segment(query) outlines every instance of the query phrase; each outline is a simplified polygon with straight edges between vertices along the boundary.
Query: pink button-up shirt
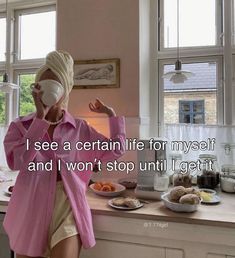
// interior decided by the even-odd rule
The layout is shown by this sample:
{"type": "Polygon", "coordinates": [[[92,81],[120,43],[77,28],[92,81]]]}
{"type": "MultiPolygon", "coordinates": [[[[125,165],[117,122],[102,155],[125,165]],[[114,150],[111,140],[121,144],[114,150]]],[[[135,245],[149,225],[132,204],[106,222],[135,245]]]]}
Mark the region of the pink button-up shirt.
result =
{"type": "Polygon", "coordinates": [[[36,151],[33,145],[35,141],[50,142],[50,138],[47,132],[50,123],[35,117],[35,113],[15,119],[10,125],[4,140],[4,144],[7,162],[9,167],[13,170],[19,170],[19,172],[3,223],[3,227],[8,235],[11,249],[19,254],[31,256],[40,256],[44,254],[48,239],[49,226],[51,221],[55,196],[57,172],[57,159],[61,159],[61,175],[66,193],[70,202],[78,231],[79,231],[82,242],[84,248],[89,248],[94,246],[96,242],[94,237],[91,213],[85,194],[92,172],[93,171],[69,171],[66,167],[66,162],[76,162],[80,161],[87,162],[98,160],[105,161],[114,160],[120,157],[125,151],[125,122],[124,117],[113,117],[109,118],[110,132],[110,138],[121,143],[121,149],[108,151],[95,150],[87,151],[83,150],[77,151],[73,144],[78,141],[85,142],[91,142],[99,140],[104,141],[110,140],[99,133],[84,120],[80,119],[74,119],[68,111],[66,111],[62,122],[56,126],[53,135],[53,141],[58,142],[58,150],[47,150],[36,151]],[[47,162],[52,160],[54,165],[52,171],[39,170],[33,172],[28,170],[28,165],[30,161],[39,162],[47,162]],[[71,142],[71,151],[64,150],[63,145],[65,141],[71,142]],[[27,138],[31,144],[28,150],[26,148],[26,142],[27,138]]]}

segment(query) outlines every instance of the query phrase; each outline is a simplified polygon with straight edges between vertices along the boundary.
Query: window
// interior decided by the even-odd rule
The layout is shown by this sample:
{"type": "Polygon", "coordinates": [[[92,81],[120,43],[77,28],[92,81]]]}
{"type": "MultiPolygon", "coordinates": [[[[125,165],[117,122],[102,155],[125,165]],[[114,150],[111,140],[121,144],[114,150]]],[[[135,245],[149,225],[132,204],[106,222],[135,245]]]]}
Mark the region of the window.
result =
{"type": "Polygon", "coordinates": [[[6,21],[5,14],[1,14],[0,12],[0,30],[1,34],[0,41],[0,62],[6,61],[5,60],[6,44],[6,21]]]}
{"type": "Polygon", "coordinates": [[[44,59],[48,52],[55,50],[56,13],[56,9],[55,5],[51,5],[51,1],[47,3],[48,1],[38,2],[37,5],[41,4],[43,6],[37,7],[31,7],[37,3],[24,2],[18,3],[10,2],[8,5],[8,10],[7,14],[14,15],[14,23],[7,24],[6,21],[13,19],[6,19],[6,14],[0,14],[0,27],[1,35],[6,35],[6,29],[9,36],[6,41],[5,37],[0,37],[0,75],[3,74],[6,68],[10,80],[20,86],[20,91],[18,92],[14,89],[13,94],[4,96],[0,95],[0,124],[4,121],[3,117],[6,116],[6,123],[20,115],[26,115],[35,111],[33,100],[31,94],[30,84],[34,82],[36,70],[44,63],[44,59]],[[6,45],[11,47],[7,47],[7,60],[5,60],[6,45]],[[8,108],[9,104],[13,107],[8,108]]]}
{"type": "MultiPolygon", "coordinates": [[[[179,42],[181,47],[211,46],[215,46],[219,37],[217,29],[220,21],[218,18],[217,13],[218,5],[216,4],[220,1],[214,0],[180,0],[180,10],[179,8],[180,16],[179,23],[180,29],[179,42]]],[[[163,28],[164,34],[163,33],[164,43],[164,48],[171,48],[177,46],[177,1],[171,0],[162,0],[164,16],[163,28]]]]}
{"type": "Polygon", "coordinates": [[[35,74],[20,74],[18,80],[19,78],[20,92],[19,110],[19,114],[22,116],[23,116],[35,111],[35,107],[33,99],[31,93],[30,85],[35,81],[35,74]]]}
{"type": "Polygon", "coordinates": [[[150,127],[155,131],[158,136],[164,135],[165,124],[193,123],[203,123],[207,125],[228,124],[235,120],[232,113],[232,104],[235,100],[231,88],[231,82],[226,78],[231,78],[229,60],[232,52],[235,57],[235,47],[227,45],[232,35],[229,32],[230,25],[235,32],[235,1],[233,0],[233,7],[230,1],[214,0],[180,0],[179,17],[179,58],[182,62],[182,69],[192,71],[196,75],[189,78],[183,83],[179,83],[175,84],[168,79],[162,78],[166,72],[175,70],[175,64],[177,57],[177,1],[169,0],[159,0],[157,4],[152,3],[152,17],[150,25],[152,31],[150,39],[151,53],[155,53],[151,62],[151,71],[157,70],[157,73],[151,72],[150,77],[154,82],[150,87],[157,87],[158,90],[151,88],[150,95],[152,91],[158,100],[157,105],[153,103],[154,97],[150,96],[151,104],[150,115],[153,126],[150,127]],[[197,106],[198,110],[196,114],[194,110],[194,101],[201,101],[205,104],[197,106]],[[156,18],[157,14],[158,25],[155,24],[156,18]],[[157,123],[157,127],[153,127],[157,123]]]}
{"type": "Polygon", "coordinates": [[[51,8],[39,8],[26,10],[16,11],[16,17],[18,33],[18,37],[16,43],[16,51],[18,54],[18,60],[31,59],[44,58],[47,53],[55,49],[55,11],[53,7],[51,8]]]}
{"type": "MultiPolygon", "coordinates": [[[[164,104],[164,123],[186,123],[184,118],[179,119],[179,113],[184,110],[180,108],[179,103],[183,102],[184,100],[189,101],[202,100],[204,103],[203,110],[204,108],[204,113],[202,122],[206,124],[217,124],[217,107],[220,102],[218,95],[219,89],[219,76],[218,78],[219,69],[218,67],[220,63],[218,59],[218,61],[205,62],[195,62],[183,63],[182,69],[189,70],[196,75],[183,82],[185,83],[175,84],[170,81],[166,79],[162,82],[164,86],[164,96],[163,100],[164,104]]],[[[174,64],[162,64],[162,68],[164,73],[165,73],[174,69],[174,64]]],[[[188,123],[194,123],[191,115],[188,123]]],[[[187,112],[193,112],[193,105],[189,111],[187,112]]]]}
{"type": "Polygon", "coordinates": [[[204,124],[205,119],[204,104],[204,100],[189,101],[185,100],[180,100],[179,103],[179,122],[182,123],[202,124],[204,124]]]}

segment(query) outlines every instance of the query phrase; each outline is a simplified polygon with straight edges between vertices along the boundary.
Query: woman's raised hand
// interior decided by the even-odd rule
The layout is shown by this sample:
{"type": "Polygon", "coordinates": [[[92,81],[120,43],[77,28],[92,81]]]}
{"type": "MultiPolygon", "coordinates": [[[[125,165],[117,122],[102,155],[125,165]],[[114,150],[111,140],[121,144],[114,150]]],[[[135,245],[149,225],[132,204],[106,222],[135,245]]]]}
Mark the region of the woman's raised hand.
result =
{"type": "Polygon", "coordinates": [[[31,85],[32,90],[32,94],[36,108],[36,117],[41,118],[39,119],[44,119],[48,112],[50,108],[43,104],[42,100],[41,99],[43,92],[44,91],[40,90],[40,85],[36,83],[31,85]],[[33,86],[35,87],[32,87],[33,86]]]}
{"type": "Polygon", "coordinates": [[[115,111],[114,112],[113,108],[109,107],[102,102],[102,101],[97,98],[94,104],[93,103],[89,103],[89,107],[92,112],[101,113],[107,114],[109,117],[114,116],[116,116],[115,111]]]}

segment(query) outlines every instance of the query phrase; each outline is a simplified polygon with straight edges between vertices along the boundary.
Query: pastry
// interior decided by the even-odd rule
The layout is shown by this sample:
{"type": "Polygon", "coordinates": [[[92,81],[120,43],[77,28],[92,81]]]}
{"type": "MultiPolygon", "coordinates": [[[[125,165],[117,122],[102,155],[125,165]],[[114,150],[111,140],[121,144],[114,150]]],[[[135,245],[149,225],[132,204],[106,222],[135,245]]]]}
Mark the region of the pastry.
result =
{"type": "Polygon", "coordinates": [[[181,197],[181,196],[185,195],[186,192],[184,187],[182,186],[177,186],[173,188],[170,192],[169,197],[170,201],[178,202],[181,197]]]}
{"type": "Polygon", "coordinates": [[[195,204],[199,204],[200,200],[200,198],[195,194],[187,194],[183,195],[179,200],[179,203],[184,204],[192,204],[190,205],[195,204]]]}
{"type": "Polygon", "coordinates": [[[125,206],[125,198],[123,197],[119,197],[112,199],[112,201],[113,205],[120,206],[125,206]]]}
{"type": "Polygon", "coordinates": [[[185,193],[188,194],[195,194],[199,197],[201,197],[200,191],[194,188],[185,188],[185,193]]]}
{"type": "Polygon", "coordinates": [[[135,208],[139,206],[140,205],[140,201],[138,199],[134,198],[126,197],[124,201],[125,206],[132,208],[135,208]]]}

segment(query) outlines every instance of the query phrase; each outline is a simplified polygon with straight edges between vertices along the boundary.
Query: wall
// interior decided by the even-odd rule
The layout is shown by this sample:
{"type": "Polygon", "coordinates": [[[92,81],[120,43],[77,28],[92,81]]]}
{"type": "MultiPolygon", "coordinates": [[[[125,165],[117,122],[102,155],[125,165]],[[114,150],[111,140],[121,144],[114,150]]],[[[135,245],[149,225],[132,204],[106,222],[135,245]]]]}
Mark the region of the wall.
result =
{"type": "Polygon", "coordinates": [[[121,61],[121,76],[120,89],[99,89],[95,90],[87,89],[72,90],[69,109],[74,115],[81,116],[92,116],[88,110],[88,103],[98,97],[114,107],[118,114],[130,117],[138,117],[139,111],[139,63],[138,59],[139,43],[139,28],[138,1],[134,0],[116,1],[118,0],[72,0],[68,1],[62,0],[58,0],[57,19],[57,49],[63,49],[69,51],[75,60],[119,57],[121,61]]]}
{"type": "MultiPolygon", "coordinates": [[[[120,76],[120,88],[112,89],[73,89],[70,95],[69,110],[75,117],[83,117],[89,121],[93,126],[106,135],[108,134],[107,119],[100,118],[100,115],[94,114],[89,111],[88,103],[95,100],[98,97],[113,107],[118,115],[123,115],[126,117],[127,131],[127,137],[138,137],[139,131],[139,0],[127,0],[123,1],[111,0],[71,0],[67,1],[63,0],[57,0],[57,49],[62,49],[70,52],[74,59],[78,60],[112,58],[120,58],[121,63],[120,76]]],[[[128,152],[122,159],[129,160],[136,159],[136,153],[128,152]]]]}

